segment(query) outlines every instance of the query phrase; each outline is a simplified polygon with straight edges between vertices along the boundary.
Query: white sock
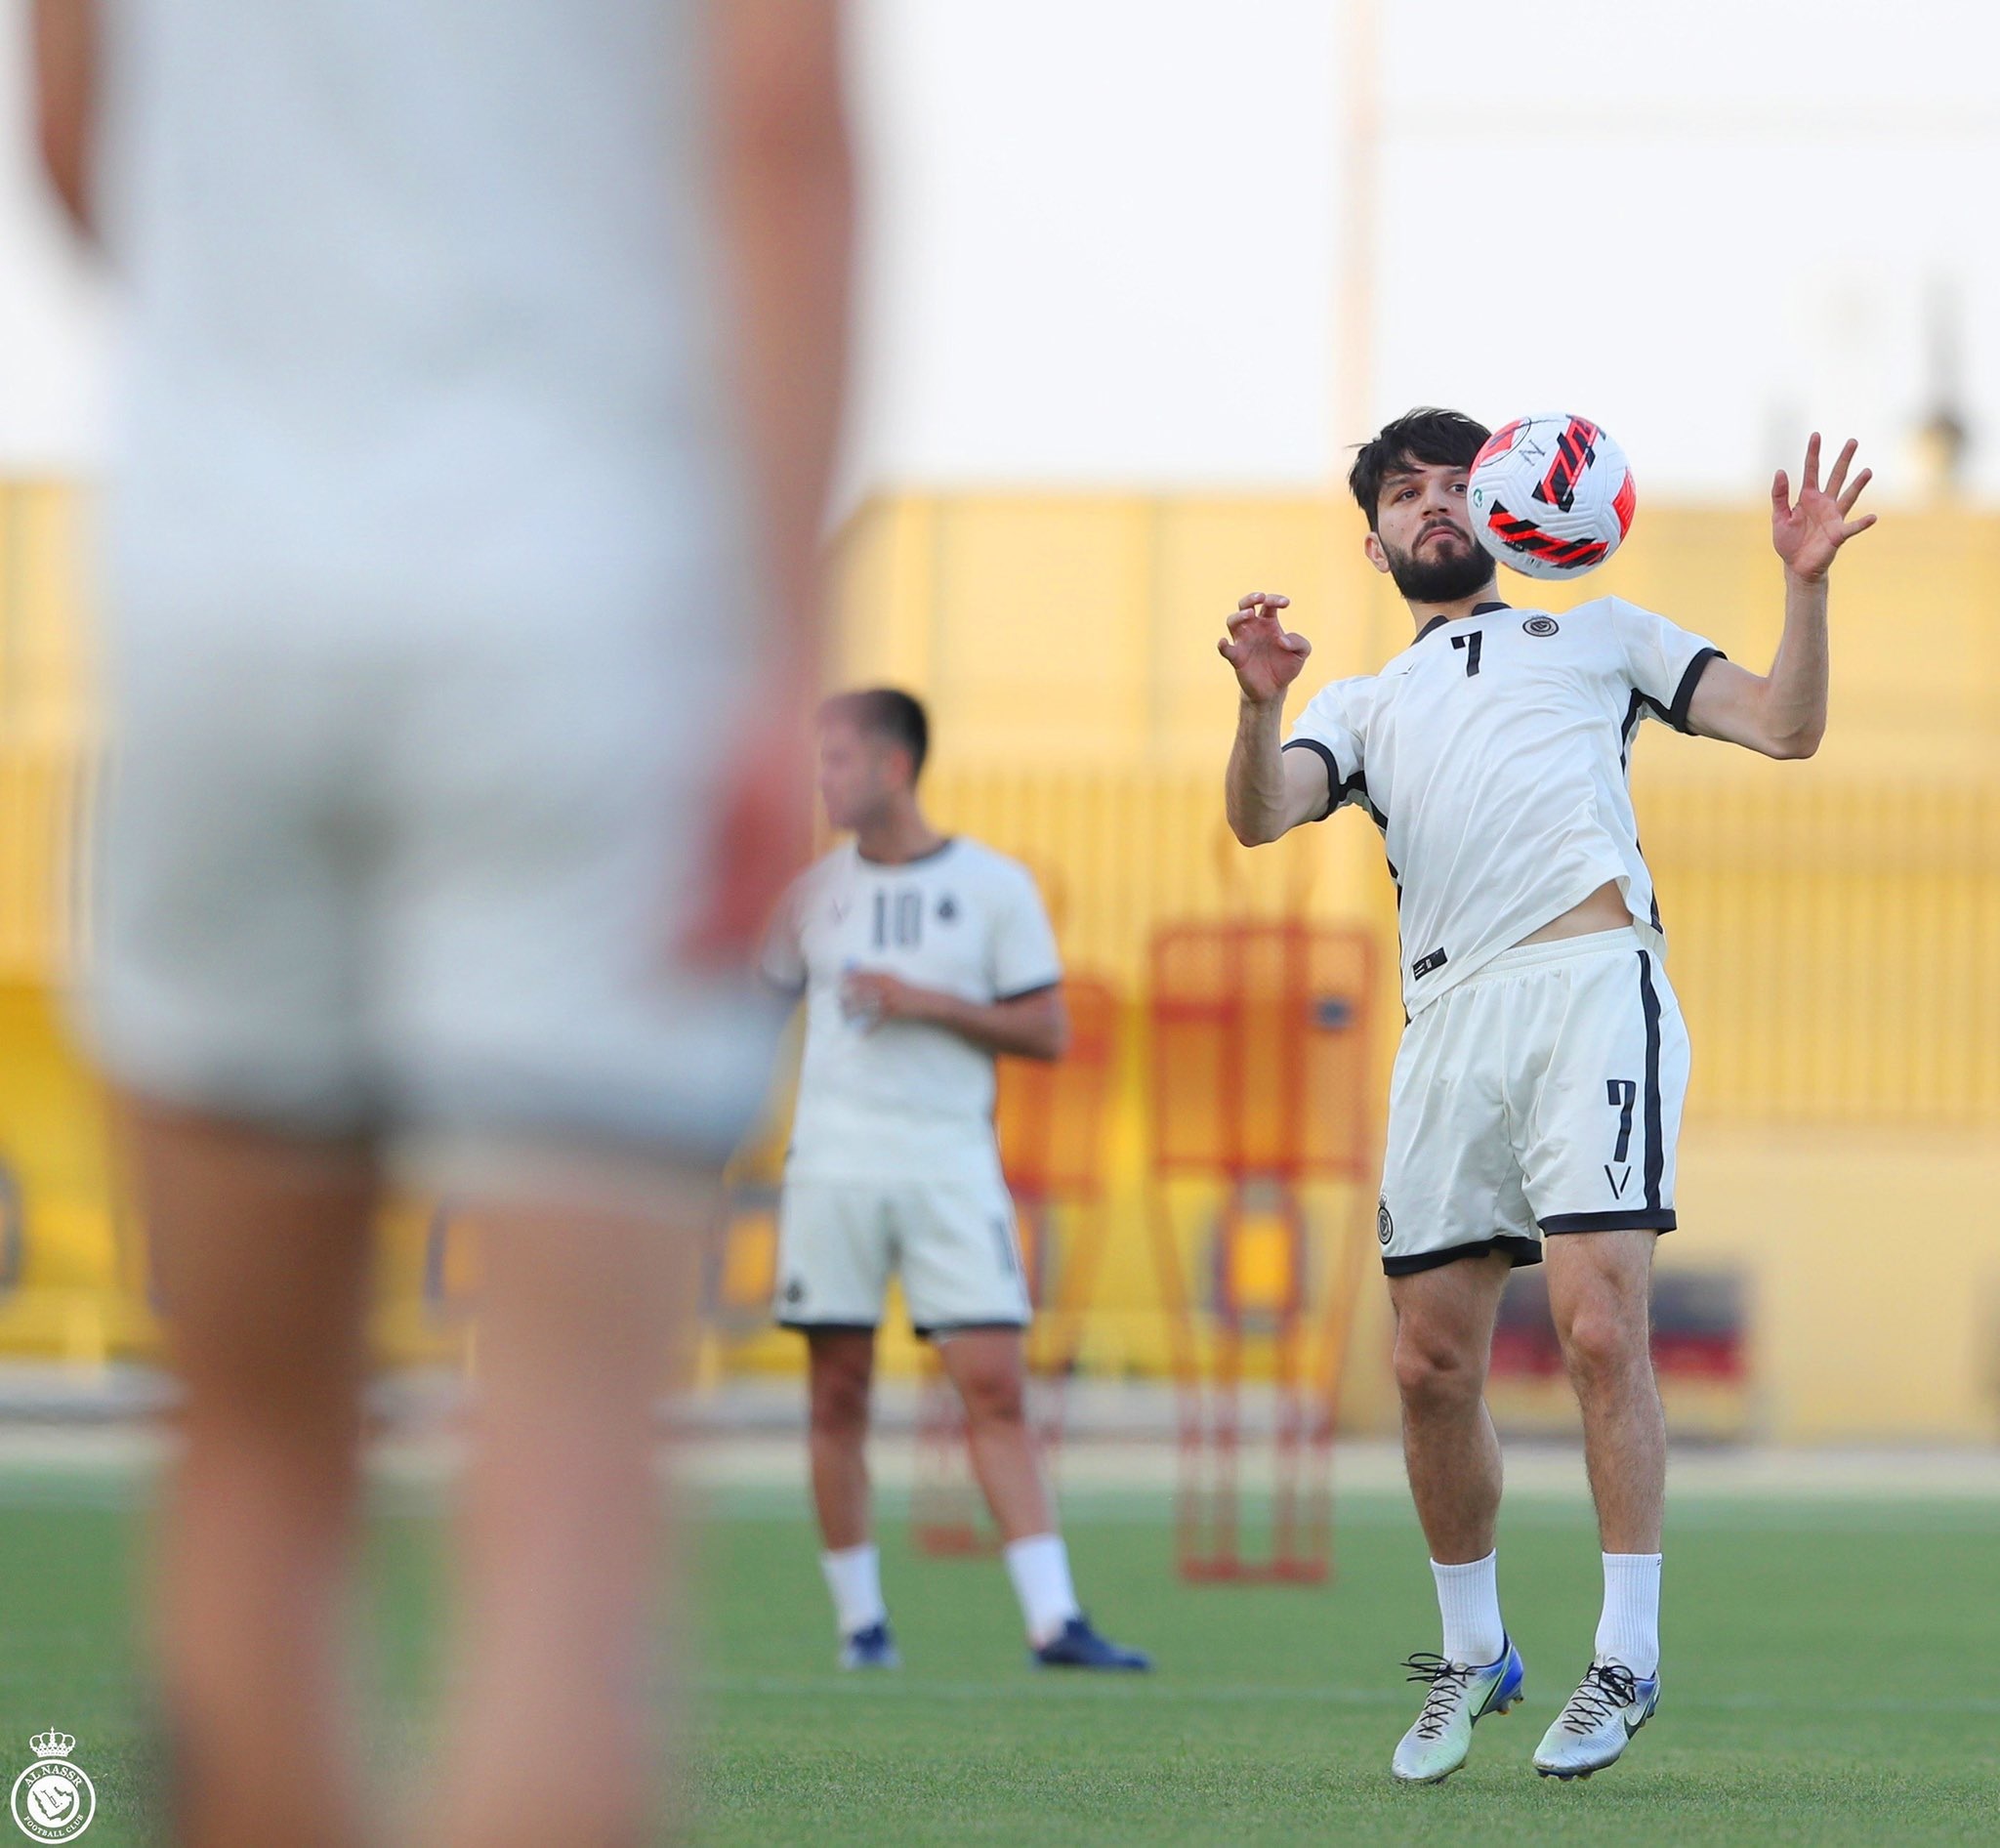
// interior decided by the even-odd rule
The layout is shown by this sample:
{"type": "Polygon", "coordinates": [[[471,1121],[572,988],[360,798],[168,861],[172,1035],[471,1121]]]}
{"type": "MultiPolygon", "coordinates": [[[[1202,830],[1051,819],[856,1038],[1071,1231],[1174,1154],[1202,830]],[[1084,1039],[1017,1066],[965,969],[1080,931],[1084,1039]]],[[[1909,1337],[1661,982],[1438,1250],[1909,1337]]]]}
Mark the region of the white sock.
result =
{"type": "Polygon", "coordinates": [[[1658,1618],[1662,1555],[1603,1554],[1604,1598],[1595,1645],[1596,1658],[1620,1662],[1644,1680],[1657,1673],[1659,1657],[1658,1618]]]}
{"type": "Polygon", "coordinates": [[[1469,1564],[1444,1565],[1432,1561],[1443,1629],[1442,1654],[1449,1662],[1482,1667],[1499,1659],[1507,1644],[1497,1590],[1497,1551],[1469,1564]]]}
{"type": "Polygon", "coordinates": [[[1069,1619],[1081,1613],[1072,1585],[1065,1545],[1060,1534],[1050,1533],[1018,1540],[1004,1547],[1005,1563],[1019,1602],[1030,1644],[1038,1649],[1060,1634],[1069,1619]]]}
{"type": "Polygon", "coordinates": [[[834,1605],[839,1634],[845,1639],[887,1619],[881,1591],[878,1548],[871,1542],[840,1550],[822,1552],[819,1563],[834,1605]]]}

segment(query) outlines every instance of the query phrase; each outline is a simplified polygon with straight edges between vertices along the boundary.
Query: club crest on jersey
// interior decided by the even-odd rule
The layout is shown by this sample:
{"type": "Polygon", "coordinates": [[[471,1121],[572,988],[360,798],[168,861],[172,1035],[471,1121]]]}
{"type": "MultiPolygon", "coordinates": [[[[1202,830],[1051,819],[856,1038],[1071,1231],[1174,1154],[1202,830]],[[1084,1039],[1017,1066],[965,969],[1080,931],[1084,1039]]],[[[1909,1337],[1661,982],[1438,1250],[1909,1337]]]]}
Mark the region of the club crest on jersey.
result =
{"type": "Polygon", "coordinates": [[[1526,619],[1521,626],[1525,634],[1539,638],[1546,638],[1560,633],[1560,626],[1554,618],[1545,614],[1537,614],[1526,619]]]}
{"type": "Polygon", "coordinates": [[[1386,1247],[1391,1243],[1394,1236],[1394,1224],[1392,1215],[1385,1197],[1378,1199],[1378,1238],[1380,1244],[1386,1247]]]}

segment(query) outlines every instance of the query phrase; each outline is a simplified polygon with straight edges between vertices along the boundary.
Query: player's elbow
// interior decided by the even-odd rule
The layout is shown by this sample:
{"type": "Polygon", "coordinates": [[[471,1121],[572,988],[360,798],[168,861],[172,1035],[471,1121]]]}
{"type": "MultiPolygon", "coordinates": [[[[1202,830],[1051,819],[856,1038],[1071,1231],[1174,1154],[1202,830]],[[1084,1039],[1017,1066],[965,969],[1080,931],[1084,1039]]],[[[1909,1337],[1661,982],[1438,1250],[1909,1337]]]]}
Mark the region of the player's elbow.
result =
{"type": "Polygon", "coordinates": [[[1769,678],[1755,688],[1756,695],[1747,717],[1750,743],[1762,754],[1779,761],[1803,760],[1815,754],[1824,736],[1826,718],[1823,702],[1784,697],[1769,678]]]}
{"type": "Polygon", "coordinates": [[[1775,760],[1784,761],[1804,760],[1814,756],[1823,740],[1824,727],[1820,726],[1772,735],[1763,741],[1763,753],[1775,760]]]}
{"type": "Polygon", "coordinates": [[[1229,814],[1229,821],[1232,834],[1239,844],[1247,848],[1268,844],[1279,838],[1285,830],[1283,821],[1231,809],[1229,814]]]}
{"type": "Polygon", "coordinates": [[[42,173],[74,229],[87,234],[91,224],[85,151],[75,125],[51,121],[45,117],[39,125],[38,142],[42,173]]]}

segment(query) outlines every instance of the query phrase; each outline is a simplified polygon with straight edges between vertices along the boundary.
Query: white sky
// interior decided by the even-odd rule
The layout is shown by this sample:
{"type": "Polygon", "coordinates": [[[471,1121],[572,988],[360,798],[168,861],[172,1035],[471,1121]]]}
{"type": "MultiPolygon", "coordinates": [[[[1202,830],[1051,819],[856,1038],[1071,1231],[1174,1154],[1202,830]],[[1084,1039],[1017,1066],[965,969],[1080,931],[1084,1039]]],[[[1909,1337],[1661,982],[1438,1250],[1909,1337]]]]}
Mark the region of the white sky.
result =
{"type": "MultiPolygon", "coordinates": [[[[1372,411],[1379,418],[1421,400],[1453,402],[1494,421],[1533,408],[1584,409],[1618,435],[1648,491],[1713,496],[1754,491],[1811,420],[1861,436],[1893,489],[1931,388],[1925,328],[1938,302],[1951,306],[1980,490],[2000,496],[2000,12],[1962,0],[1380,0],[1383,111],[1372,411]]],[[[1335,324],[1342,221],[1342,0],[855,0],[855,68],[873,206],[853,468],[855,484],[1312,485],[1359,431],[1336,430],[1335,324]]],[[[12,33],[0,68],[0,468],[87,466],[101,430],[103,310],[55,231],[28,171],[18,43],[12,33]]]]}

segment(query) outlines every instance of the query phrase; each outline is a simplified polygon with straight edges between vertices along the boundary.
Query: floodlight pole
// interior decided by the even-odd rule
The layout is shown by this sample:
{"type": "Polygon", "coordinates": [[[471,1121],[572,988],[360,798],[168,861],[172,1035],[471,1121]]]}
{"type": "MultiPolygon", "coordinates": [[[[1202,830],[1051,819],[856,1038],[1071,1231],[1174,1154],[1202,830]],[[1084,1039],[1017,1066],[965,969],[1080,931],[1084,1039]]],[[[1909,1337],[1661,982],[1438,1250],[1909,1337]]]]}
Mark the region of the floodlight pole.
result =
{"type": "Polygon", "coordinates": [[[1379,0],[1347,0],[1343,10],[1342,106],[1342,223],[1336,301],[1335,431],[1336,485],[1342,472],[1337,461],[1346,445],[1362,440],[1372,428],[1378,261],[1380,154],[1382,128],[1379,0]]]}

